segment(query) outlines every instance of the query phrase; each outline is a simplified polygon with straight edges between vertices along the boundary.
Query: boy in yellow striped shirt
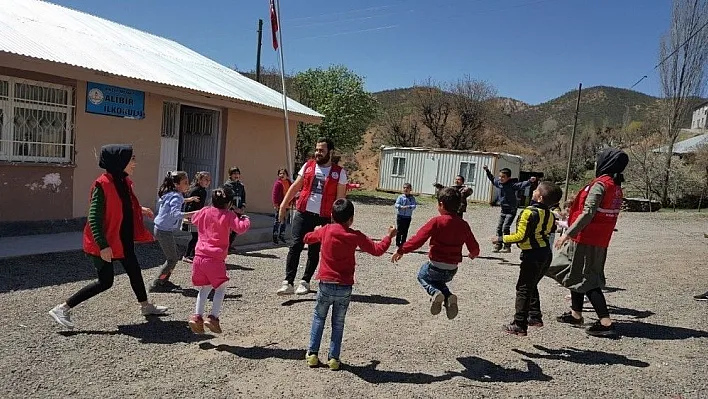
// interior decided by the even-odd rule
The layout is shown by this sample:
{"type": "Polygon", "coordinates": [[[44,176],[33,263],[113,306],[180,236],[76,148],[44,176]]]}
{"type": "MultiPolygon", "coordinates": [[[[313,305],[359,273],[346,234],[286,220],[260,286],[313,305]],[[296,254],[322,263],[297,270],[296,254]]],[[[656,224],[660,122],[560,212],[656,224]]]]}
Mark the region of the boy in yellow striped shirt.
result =
{"type": "MultiPolygon", "coordinates": [[[[557,185],[544,181],[533,191],[531,205],[523,210],[517,221],[516,231],[512,234],[503,236],[503,244],[516,244],[522,251],[520,257],[521,261],[519,277],[516,286],[516,300],[515,305],[516,311],[513,322],[504,326],[504,330],[508,333],[526,337],[528,326],[542,327],[543,325],[539,294],[537,286],[552,261],[552,248],[549,242],[549,235],[556,230],[556,218],[548,207],[559,202],[562,196],[562,191],[557,185]]],[[[496,237],[492,242],[499,244],[496,237]]]]}

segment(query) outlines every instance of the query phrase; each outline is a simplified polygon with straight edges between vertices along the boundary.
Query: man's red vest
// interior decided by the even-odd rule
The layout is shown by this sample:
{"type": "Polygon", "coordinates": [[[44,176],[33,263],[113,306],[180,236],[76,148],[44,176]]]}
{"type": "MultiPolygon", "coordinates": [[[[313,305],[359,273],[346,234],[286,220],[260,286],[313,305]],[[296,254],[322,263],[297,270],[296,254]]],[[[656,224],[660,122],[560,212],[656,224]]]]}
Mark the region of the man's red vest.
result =
{"type": "Polygon", "coordinates": [[[585,202],[591,187],[596,183],[604,185],[605,193],[590,224],[583,229],[573,240],[578,243],[607,248],[616,225],[618,216],[621,208],[623,195],[621,187],[614,182],[611,176],[603,175],[590,182],[576,197],[570,209],[569,213],[568,224],[572,225],[583,212],[585,202]]]}
{"type": "MultiPolygon", "coordinates": [[[[319,215],[325,218],[331,218],[332,207],[337,195],[337,189],[342,168],[338,165],[332,164],[329,174],[326,178],[322,193],[322,198],[319,215]]],[[[306,212],[307,205],[312,189],[312,184],[315,179],[315,169],[316,163],[313,159],[305,163],[305,168],[303,176],[303,184],[299,198],[296,204],[296,209],[300,212],[306,212]]]]}
{"type": "MultiPolygon", "coordinates": [[[[97,185],[101,187],[104,195],[105,205],[103,223],[103,232],[109,245],[112,250],[114,259],[120,259],[124,258],[124,254],[123,245],[120,239],[120,228],[123,216],[122,203],[115,186],[112,175],[104,172],[93,184],[90,191],[89,204],[91,201],[92,193],[97,185]]],[[[149,242],[154,241],[152,234],[146,229],[143,223],[142,210],[132,188],[133,183],[127,176],[126,178],[132,203],[133,213],[134,241],[139,242],[149,242]]],[[[86,223],[83,234],[83,248],[86,253],[96,256],[100,256],[100,249],[93,236],[89,223],[86,223]]]]}

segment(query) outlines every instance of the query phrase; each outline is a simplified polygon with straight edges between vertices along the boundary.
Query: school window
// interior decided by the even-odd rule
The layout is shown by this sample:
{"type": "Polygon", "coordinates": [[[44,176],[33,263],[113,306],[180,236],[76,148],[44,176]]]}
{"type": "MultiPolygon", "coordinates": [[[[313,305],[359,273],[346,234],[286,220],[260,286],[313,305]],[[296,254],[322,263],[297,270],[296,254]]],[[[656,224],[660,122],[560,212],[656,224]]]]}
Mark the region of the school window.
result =
{"type": "Polygon", "coordinates": [[[468,162],[460,162],[460,170],[459,174],[465,179],[465,185],[469,185],[473,184],[475,180],[476,164],[468,162]]]}
{"type": "Polygon", "coordinates": [[[73,120],[74,114],[73,91],[71,87],[8,77],[0,76],[0,161],[9,161],[55,163],[71,163],[73,151],[73,120]]]}
{"type": "Polygon", "coordinates": [[[404,176],[405,174],[406,159],[401,157],[394,157],[393,160],[393,166],[392,175],[395,176],[404,176]]]}

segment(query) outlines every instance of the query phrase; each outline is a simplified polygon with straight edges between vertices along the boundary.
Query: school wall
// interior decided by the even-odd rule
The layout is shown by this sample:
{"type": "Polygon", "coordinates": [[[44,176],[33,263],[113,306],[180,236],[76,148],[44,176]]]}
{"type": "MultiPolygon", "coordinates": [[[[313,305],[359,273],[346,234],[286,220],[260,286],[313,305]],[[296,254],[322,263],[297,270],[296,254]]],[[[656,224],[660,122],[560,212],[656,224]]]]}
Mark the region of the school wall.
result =
{"type": "Polygon", "coordinates": [[[410,182],[413,186],[413,191],[420,193],[432,193],[431,187],[433,183],[437,182],[444,185],[452,185],[456,175],[460,174],[460,163],[465,162],[474,164],[475,168],[472,179],[465,183],[474,190],[469,200],[477,202],[489,202],[492,194],[492,185],[486,177],[482,166],[486,165],[493,169],[495,155],[491,154],[479,154],[459,152],[427,151],[394,148],[383,150],[379,170],[379,189],[401,191],[404,182],[410,182]],[[406,159],[405,176],[392,176],[395,157],[402,157],[406,159]],[[436,165],[433,182],[425,181],[426,171],[432,165],[436,165]],[[431,160],[436,162],[429,162],[425,159],[431,160]]]}
{"type": "MultiPolygon", "coordinates": [[[[234,166],[240,168],[242,181],[246,188],[247,206],[246,210],[250,212],[273,213],[273,208],[271,199],[272,187],[277,175],[277,170],[282,167],[291,168],[286,166],[287,160],[283,118],[261,115],[233,109],[228,109],[226,118],[227,122],[223,168],[224,180],[228,178],[228,169],[234,166]]],[[[294,160],[294,152],[297,130],[297,121],[290,120],[291,147],[293,151],[292,157],[294,160]]],[[[212,183],[212,189],[224,182],[221,181],[212,183]]],[[[289,170],[291,178],[295,171],[289,170]]]]}

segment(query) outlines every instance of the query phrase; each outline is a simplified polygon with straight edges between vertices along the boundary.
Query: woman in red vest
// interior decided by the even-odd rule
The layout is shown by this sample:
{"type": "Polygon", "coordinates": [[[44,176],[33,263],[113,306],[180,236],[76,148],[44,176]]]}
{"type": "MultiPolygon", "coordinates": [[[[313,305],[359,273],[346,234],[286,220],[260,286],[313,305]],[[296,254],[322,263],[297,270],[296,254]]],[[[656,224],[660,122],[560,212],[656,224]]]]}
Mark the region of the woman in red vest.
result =
{"type": "Polygon", "coordinates": [[[98,275],[98,280],[82,288],[63,303],[58,305],[48,312],[58,324],[70,329],[74,327],[70,313],[76,305],[110,288],[114,280],[113,260],[118,260],[122,263],[141,308],[142,315],[160,315],[167,311],[166,307],[153,305],[148,300],[144,282],[134,248],[134,242],[149,242],[154,240],[143,224],[143,216],[154,217],[150,208],[141,207],[133,191],[130,175],[132,175],[136,164],[131,145],[107,145],[102,147],[99,164],[106,172],[97,178],[91,188],[89,213],[83,236],[83,248],[92,260],[98,275]]]}
{"type": "Polygon", "coordinates": [[[600,336],[614,336],[616,333],[602,289],[606,283],[604,270],[608,247],[621,209],[623,195],[621,185],[624,180],[622,173],[628,164],[629,160],[628,155],[619,149],[609,148],[602,151],[598,156],[596,164],[596,176],[576,197],[569,211],[568,223],[569,227],[561,238],[555,242],[555,248],[560,250],[556,253],[547,275],[571,290],[571,310],[556,318],[559,322],[582,326],[584,322],[582,315],[584,297],[587,296],[600,320],[585,330],[589,335],[600,336]]]}
{"type": "Polygon", "coordinates": [[[304,247],[304,236],[319,226],[330,223],[333,203],[337,199],[345,197],[346,193],[347,178],[345,170],[332,158],[334,147],[332,140],[327,138],[319,138],[316,143],[315,157],[304,164],[301,169],[295,182],[290,186],[281,203],[278,214],[281,224],[285,221],[288,206],[295,197],[296,192],[301,191],[296,203],[296,210],[292,218],[292,233],[293,241],[288,253],[286,263],[286,276],[276,295],[303,295],[310,293],[310,281],[317,267],[319,260],[320,244],[314,244],[308,245],[307,263],[301,280],[295,290],[294,283],[301,253],[304,247]]]}

